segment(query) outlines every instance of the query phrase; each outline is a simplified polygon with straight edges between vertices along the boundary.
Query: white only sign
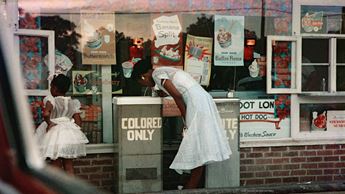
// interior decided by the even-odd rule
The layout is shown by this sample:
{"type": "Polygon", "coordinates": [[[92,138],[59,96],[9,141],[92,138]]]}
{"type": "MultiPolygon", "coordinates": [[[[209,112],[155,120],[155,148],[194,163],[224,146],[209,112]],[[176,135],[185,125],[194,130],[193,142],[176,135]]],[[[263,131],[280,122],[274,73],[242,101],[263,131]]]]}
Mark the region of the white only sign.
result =
{"type": "Polygon", "coordinates": [[[173,45],[178,44],[179,40],[180,40],[179,35],[182,29],[179,19],[177,15],[172,15],[174,16],[161,16],[153,20],[153,24],[152,26],[154,33],[156,37],[155,46],[157,48],[163,45],[169,45],[169,44],[173,45]]]}

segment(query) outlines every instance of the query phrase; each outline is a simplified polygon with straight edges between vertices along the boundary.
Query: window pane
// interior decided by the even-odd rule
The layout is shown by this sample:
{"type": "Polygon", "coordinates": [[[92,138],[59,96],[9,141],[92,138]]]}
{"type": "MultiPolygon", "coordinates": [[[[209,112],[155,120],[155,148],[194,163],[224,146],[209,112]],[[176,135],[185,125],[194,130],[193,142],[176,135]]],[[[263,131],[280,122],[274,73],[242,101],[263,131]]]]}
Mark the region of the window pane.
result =
{"type": "Polygon", "coordinates": [[[302,39],[302,49],[303,63],[328,63],[329,59],[329,43],[328,39],[302,39]]]}
{"type": "Polygon", "coordinates": [[[295,69],[292,64],[297,64],[293,61],[292,54],[292,47],[293,43],[289,41],[275,41],[273,47],[272,52],[272,60],[273,58],[272,67],[272,88],[296,88],[296,85],[292,85],[291,81],[292,81],[293,74],[295,74],[295,69]]]}
{"type": "Polygon", "coordinates": [[[20,62],[22,67],[25,84],[25,89],[46,90],[48,89],[48,82],[47,80],[48,76],[48,67],[44,60],[48,52],[47,42],[47,38],[43,37],[31,36],[23,36],[19,35],[20,47],[20,62]]]}
{"type": "Polygon", "coordinates": [[[345,91],[345,66],[337,66],[336,73],[337,71],[336,80],[336,90],[339,91],[345,91]]]}
{"type": "Polygon", "coordinates": [[[313,65],[315,66],[302,66],[302,91],[328,91],[328,66],[319,66],[313,65]]]}
{"type": "Polygon", "coordinates": [[[327,131],[332,131],[341,128],[345,129],[345,125],[343,121],[340,117],[340,115],[344,115],[343,111],[345,110],[345,103],[327,103],[325,104],[300,104],[300,131],[303,132],[327,131]]]}
{"type": "Polygon", "coordinates": [[[336,52],[337,59],[337,63],[345,63],[345,39],[337,39],[337,54],[336,52]]]}

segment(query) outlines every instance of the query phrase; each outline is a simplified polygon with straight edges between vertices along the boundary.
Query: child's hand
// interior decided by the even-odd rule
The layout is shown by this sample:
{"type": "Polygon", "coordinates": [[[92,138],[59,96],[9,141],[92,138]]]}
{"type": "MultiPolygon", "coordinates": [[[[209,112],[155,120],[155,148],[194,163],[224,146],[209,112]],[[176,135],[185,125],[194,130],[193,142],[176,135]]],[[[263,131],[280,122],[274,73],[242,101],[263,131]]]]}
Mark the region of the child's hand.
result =
{"type": "Polygon", "coordinates": [[[157,93],[159,97],[164,97],[169,96],[162,90],[158,90],[157,93]]]}
{"type": "Polygon", "coordinates": [[[51,129],[53,127],[57,125],[56,123],[52,122],[50,123],[49,123],[47,127],[47,131],[51,129]]]}

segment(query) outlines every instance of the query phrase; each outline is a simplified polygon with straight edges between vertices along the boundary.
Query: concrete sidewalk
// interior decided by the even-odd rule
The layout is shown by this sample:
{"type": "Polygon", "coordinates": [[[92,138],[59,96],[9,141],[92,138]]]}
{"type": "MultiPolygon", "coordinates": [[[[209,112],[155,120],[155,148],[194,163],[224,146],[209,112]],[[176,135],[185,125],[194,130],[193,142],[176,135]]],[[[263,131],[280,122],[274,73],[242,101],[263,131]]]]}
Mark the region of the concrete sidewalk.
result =
{"type": "Polygon", "coordinates": [[[309,193],[331,193],[340,194],[345,193],[345,181],[334,181],[332,182],[311,182],[291,184],[272,185],[258,186],[245,186],[230,188],[208,189],[204,189],[182,190],[169,190],[161,192],[156,192],[154,193],[175,194],[233,194],[273,194],[271,193],[278,194],[285,194],[290,193],[288,194],[309,193]]]}

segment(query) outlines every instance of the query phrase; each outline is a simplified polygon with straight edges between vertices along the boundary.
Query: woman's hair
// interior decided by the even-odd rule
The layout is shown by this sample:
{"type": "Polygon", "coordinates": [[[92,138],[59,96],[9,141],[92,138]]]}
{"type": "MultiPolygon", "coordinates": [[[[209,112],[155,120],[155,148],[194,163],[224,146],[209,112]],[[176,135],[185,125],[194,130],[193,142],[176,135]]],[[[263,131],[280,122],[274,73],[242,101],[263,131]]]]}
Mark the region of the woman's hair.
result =
{"type": "Polygon", "coordinates": [[[66,76],[62,74],[57,74],[59,75],[54,76],[53,80],[51,81],[51,85],[54,85],[57,89],[58,91],[62,93],[66,93],[69,89],[71,83],[70,79],[66,76]]]}
{"type": "Polygon", "coordinates": [[[147,59],[143,59],[139,61],[134,65],[133,70],[131,76],[131,77],[133,80],[137,80],[141,78],[140,77],[141,75],[147,73],[151,68],[152,70],[152,65],[150,59],[151,58],[145,58],[147,59]]]}

